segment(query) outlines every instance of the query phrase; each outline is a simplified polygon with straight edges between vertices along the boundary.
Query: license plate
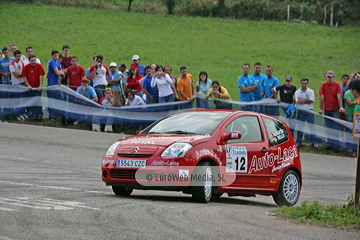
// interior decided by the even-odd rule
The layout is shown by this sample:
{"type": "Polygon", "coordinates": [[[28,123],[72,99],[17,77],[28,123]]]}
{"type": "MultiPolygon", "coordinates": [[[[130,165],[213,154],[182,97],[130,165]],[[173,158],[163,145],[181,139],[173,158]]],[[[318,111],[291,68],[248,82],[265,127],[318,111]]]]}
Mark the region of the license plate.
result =
{"type": "Polygon", "coordinates": [[[145,168],[146,166],[146,160],[131,160],[119,159],[117,162],[117,167],[122,168],[145,168]]]}

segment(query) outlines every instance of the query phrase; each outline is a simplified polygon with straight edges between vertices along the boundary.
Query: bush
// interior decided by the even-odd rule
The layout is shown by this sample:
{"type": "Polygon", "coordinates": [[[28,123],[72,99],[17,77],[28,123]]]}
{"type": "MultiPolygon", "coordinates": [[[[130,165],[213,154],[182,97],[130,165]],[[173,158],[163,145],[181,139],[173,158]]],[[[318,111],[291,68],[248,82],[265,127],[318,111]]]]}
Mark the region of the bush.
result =
{"type": "Polygon", "coordinates": [[[168,14],[173,14],[173,10],[175,6],[176,2],[176,0],[165,0],[165,4],[168,12],[168,14]]]}

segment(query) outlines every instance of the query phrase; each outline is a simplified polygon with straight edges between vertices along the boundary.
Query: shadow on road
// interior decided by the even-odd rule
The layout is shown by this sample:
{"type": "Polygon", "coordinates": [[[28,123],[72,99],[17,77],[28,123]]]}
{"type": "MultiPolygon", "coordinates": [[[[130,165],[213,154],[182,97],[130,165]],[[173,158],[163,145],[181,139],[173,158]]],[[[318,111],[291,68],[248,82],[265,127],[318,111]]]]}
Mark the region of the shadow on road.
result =
{"type": "MultiPolygon", "coordinates": [[[[155,201],[164,202],[180,202],[178,203],[186,202],[190,203],[199,204],[199,203],[193,201],[191,197],[191,195],[177,196],[160,195],[141,195],[141,193],[137,192],[136,192],[132,194],[133,195],[127,196],[108,195],[104,197],[117,198],[123,198],[135,200],[155,201]]],[[[249,199],[255,199],[253,200],[257,199],[253,197],[245,199],[241,197],[229,197],[225,195],[215,200],[211,200],[209,204],[215,203],[218,204],[240,205],[245,206],[256,206],[261,207],[272,208],[277,207],[276,204],[270,204],[262,202],[252,201],[249,199]]]]}

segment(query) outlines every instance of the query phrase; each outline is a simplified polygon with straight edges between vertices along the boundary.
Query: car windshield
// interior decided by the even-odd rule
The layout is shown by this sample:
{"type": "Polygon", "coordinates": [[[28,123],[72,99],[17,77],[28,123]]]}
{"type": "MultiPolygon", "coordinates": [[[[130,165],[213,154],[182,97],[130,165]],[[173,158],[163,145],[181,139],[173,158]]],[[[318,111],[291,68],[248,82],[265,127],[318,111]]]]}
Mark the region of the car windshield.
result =
{"type": "Polygon", "coordinates": [[[151,126],[141,133],[145,134],[147,133],[152,134],[179,134],[202,135],[211,135],[219,125],[225,118],[231,114],[231,112],[200,111],[195,111],[189,112],[176,113],[165,118],[151,126]]]}

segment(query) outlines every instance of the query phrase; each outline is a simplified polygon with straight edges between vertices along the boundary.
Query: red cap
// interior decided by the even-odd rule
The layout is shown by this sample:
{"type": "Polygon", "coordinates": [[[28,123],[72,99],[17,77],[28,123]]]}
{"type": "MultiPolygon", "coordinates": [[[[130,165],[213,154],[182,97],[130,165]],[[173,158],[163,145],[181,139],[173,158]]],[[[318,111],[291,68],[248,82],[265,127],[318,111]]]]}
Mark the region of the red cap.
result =
{"type": "Polygon", "coordinates": [[[139,68],[138,67],[134,62],[132,65],[131,63],[130,70],[132,70],[139,68]]]}
{"type": "Polygon", "coordinates": [[[89,80],[85,77],[81,79],[81,83],[83,81],[89,82],[89,80]]]}

